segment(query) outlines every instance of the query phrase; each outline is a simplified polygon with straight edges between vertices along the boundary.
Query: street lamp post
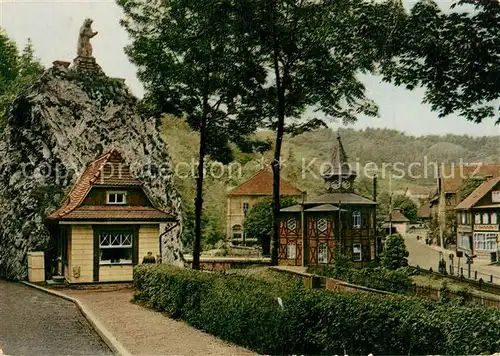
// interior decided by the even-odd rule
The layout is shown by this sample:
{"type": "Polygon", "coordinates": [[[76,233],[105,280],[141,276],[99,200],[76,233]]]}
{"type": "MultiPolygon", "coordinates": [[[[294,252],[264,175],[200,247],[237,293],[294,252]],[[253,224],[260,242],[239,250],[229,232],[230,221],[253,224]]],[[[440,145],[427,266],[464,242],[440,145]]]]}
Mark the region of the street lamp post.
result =
{"type": "MultiPolygon", "coordinates": [[[[243,208],[244,220],[245,220],[247,215],[248,209],[248,204],[243,204],[243,208]]],[[[246,234],[245,229],[243,229],[243,233],[242,238],[243,236],[242,245],[245,246],[246,246],[245,240],[246,234]]]]}

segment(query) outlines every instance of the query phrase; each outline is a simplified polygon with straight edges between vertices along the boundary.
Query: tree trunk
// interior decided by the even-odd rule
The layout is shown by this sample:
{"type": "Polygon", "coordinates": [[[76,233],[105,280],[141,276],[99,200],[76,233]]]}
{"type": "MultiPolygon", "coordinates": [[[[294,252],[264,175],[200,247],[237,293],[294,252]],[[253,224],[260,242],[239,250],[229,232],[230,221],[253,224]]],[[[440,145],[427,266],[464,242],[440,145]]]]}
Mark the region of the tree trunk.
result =
{"type": "Polygon", "coordinates": [[[193,249],[193,256],[192,269],[200,270],[201,237],[201,225],[203,201],[204,163],[206,149],[207,121],[207,117],[208,113],[206,109],[208,105],[208,99],[204,99],[204,111],[201,119],[200,132],[200,137],[199,160],[198,167],[197,188],[195,202],[195,239],[193,249]]]}
{"type": "MultiPolygon", "coordinates": [[[[279,233],[279,222],[280,200],[280,161],[282,142],[284,132],[285,110],[285,90],[280,70],[279,57],[279,39],[275,29],[273,56],[274,66],[274,70],[276,78],[277,98],[277,117],[278,121],[274,155],[274,159],[272,163],[273,177],[273,215],[272,219],[273,223],[273,229],[271,239],[271,265],[278,265],[279,233]]],[[[277,13],[276,2],[274,2],[274,24],[277,20],[277,13]]]]}

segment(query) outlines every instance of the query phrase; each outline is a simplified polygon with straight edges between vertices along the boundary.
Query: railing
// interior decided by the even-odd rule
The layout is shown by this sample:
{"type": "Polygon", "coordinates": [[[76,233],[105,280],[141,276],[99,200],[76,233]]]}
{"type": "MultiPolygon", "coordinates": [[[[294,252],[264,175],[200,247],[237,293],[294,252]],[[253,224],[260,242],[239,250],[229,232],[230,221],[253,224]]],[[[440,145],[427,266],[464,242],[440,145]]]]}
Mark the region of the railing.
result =
{"type": "MultiPolygon", "coordinates": [[[[402,298],[414,296],[420,296],[428,298],[432,300],[438,300],[445,294],[448,298],[453,299],[462,298],[468,304],[474,304],[483,306],[500,308],[500,300],[480,296],[465,292],[455,292],[442,289],[438,289],[428,286],[419,286],[414,284],[408,294],[401,294],[389,292],[352,284],[339,280],[327,277],[276,267],[271,267],[271,269],[281,272],[293,274],[302,278],[305,286],[311,289],[316,289],[316,288],[349,293],[355,293],[362,292],[376,294],[384,294],[402,298]]],[[[419,271],[430,273],[429,271],[419,268],[419,271]]],[[[500,290],[500,286],[490,285],[500,290]]],[[[436,272],[435,275],[446,276],[436,272]]]]}
{"type": "Polygon", "coordinates": [[[433,300],[439,300],[445,292],[447,296],[452,299],[463,298],[467,304],[474,304],[483,306],[500,308],[500,300],[493,299],[471,294],[472,293],[459,293],[448,291],[444,292],[443,290],[436,289],[432,287],[427,286],[423,286],[413,285],[413,291],[414,295],[423,296],[433,300]]]}
{"type": "Polygon", "coordinates": [[[412,267],[421,272],[436,275],[442,277],[446,277],[466,283],[482,291],[500,295],[500,284],[496,284],[500,282],[500,278],[496,277],[491,274],[487,274],[480,272],[476,270],[470,270],[470,278],[469,275],[469,270],[462,267],[458,268],[457,266],[449,266],[447,273],[440,273],[435,271],[431,268],[428,270],[421,268],[417,265],[416,267],[412,267]]]}

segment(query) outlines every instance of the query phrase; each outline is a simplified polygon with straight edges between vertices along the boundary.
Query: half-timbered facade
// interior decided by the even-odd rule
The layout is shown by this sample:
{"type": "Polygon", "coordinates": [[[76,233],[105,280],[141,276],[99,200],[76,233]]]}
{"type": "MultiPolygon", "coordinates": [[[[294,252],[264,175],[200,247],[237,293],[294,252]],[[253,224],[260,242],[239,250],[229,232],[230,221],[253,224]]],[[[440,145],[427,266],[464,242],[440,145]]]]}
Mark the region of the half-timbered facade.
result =
{"type": "Polygon", "coordinates": [[[500,228],[500,175],[483,183],[459,204],[455,208],[457,220],[457,250],[462,251],[470,255],[475,255],[479,258],[488,258],[493,261],[497,261],[500,248],[499,240],[500,228]]]}
{"type": "Polygon", "coordinates": [[[349,256],[354,263],[361,264],[375,259],[376,243],[376,217],[375,212],[376,202],[353,192],[353,184],[357,174],[347,163],[347,158],[340,137],[337,137],[337,143],[333,153],[331,166],[323,175],[326,190],[325,194],[300,204],[289,207],[281,210],[279,248],[279,264],[284,265],[291,265],[300,266],[330,264],[334,262],[337,255],[349,256]]]}
{"type": "Polygon", "coordinates": [[[133,266],[139,264],[144,256],[150,251],[155,256],[161,254],[160,237],[160,224],[175,224],[175,220],[170,214],[155,207],[140,183],[132,174],[119,152],[110,149],[88,165],[70,192],[66,200],[60,208],[48,216],[47,223],[57,246],[55,273],[70,283],[86,283],[124,281],[132,281],[133,266]]]}

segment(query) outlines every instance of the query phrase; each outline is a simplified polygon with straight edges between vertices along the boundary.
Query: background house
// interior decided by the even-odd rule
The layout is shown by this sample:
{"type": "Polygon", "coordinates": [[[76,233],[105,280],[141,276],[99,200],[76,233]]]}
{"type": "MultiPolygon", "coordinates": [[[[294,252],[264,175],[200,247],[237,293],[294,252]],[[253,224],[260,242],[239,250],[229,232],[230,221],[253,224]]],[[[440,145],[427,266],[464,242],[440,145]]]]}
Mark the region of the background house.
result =
{"type": "Polygon", "coordinates": [[[433,188],[425,187],[408,187],[405,193],[405,196],[409,197],[417,206],[418,207],[425,203],[429,196],[430,192],[433,188]]]}
{"type": "MultiPolygon", "coordinates": [[[[235,244],[241,244],[245,238],[245,242],[256,242],[255,238],[251,236],[245,236],[244,227],[244,219],[249,210],[258,202],[267,197],[272,197],[273,189],[273,175],[271,171],[265,169],[260,171],[256,174],[238,186],[229,191],[227,198],[227,215],[226,224],[227,238],[235,244]]],[[[302,200],[303,192],[289,183],[289,182],[282,178],[280,180],[280,195],[295,197],[298,201],[302,200]]]]}
{"type": "Polygon", "coordinates": [[[477,255],[478,258],[490,258],[492,262],[496,262],[498,257],[499,245],[500,198],[500,176],[488,180],[482,184],[468,196],[459,204],[455,207],[457,222],[457,250],[466,252],[470,255],[477,255]]]}
{"type": "Polygon", "coordinates": [[[394,209],[392,212],[390,217],[388,216],[385,221],[384,227],[389,227],[391,224],[393,231],[389,233],[395,232],[400,234],[404,234],[407,232],[410,221],[401,211],[400,209],[394,209]]]}
{"type": "Polygon", "coordinates": [[[421,222],[427,225],[428,225],[431,218],[431,213],[430,204],[429,202],[425,202],[418,208],[417,213],[417,217],[419,220],[421,222]]]}
{"type": "Polygon", "coordinates": [[[500,175],[500,164],[485,164],[479,163],[472,165],[446,165],[440,170],[437,182],[437,188],[434,194],[430,199],[431,218],[436,219],[437,229],[434,236],[437,238],[437,243],[442,244],[445,240],[446,236],[455,235],[454,227],[455,217],[454,209],[464,197],[460,197],[460,187],[467,178],[491,177],[500,175]]]}

